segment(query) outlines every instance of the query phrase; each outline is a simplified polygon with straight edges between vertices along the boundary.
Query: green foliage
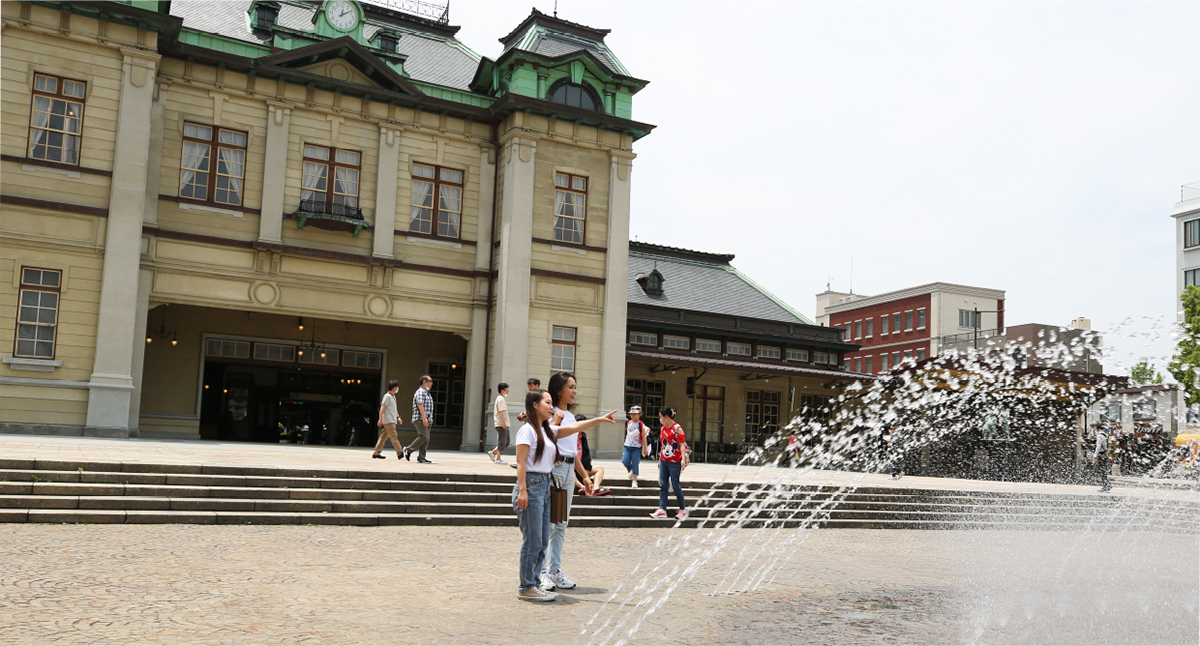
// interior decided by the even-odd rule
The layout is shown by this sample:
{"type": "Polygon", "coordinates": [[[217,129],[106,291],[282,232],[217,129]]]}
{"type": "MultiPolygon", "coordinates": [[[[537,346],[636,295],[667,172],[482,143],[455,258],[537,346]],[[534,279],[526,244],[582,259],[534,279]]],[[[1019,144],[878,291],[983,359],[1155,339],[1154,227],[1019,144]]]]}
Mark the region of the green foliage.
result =
{"type": "Polygon", "coordinates": [[[1196,386],[1197,376],[1195,370],[1200,368],[1200,288],[1189,285],[1180,297],[1184,312],[1183,327],[1184,333],[1177,346],[1176,352],[1167,367],[1172,376],[1180,383],[1186,394],[1187,405],[1200,404],[1200,389],[1196,386]]]}
{"type": "Polygon", "coordinates": [[[1140,385],[1161,384],[1163,380],[1163,375],[1155,371],[1153,364],[1146,361],[1142,361],[1133,367],[1130,374],[1130,382],[1135,385],[1140,385]]]}

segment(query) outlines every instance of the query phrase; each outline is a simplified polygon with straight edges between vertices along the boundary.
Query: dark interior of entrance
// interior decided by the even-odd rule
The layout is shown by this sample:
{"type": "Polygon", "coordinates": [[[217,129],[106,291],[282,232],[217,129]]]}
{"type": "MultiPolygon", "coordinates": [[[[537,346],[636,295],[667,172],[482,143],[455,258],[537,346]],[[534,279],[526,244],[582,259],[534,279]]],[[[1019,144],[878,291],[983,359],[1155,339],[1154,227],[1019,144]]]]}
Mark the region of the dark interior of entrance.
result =
{"type": "Polygon", "coordinates": [[[374,403],[381,391],[379,371],[316,367],[279,367],[210,360],[205,363],[201,401],[200,430],[201,438],[230,441],[370,446],[376,441],[375,424],[378,413],[374,403]]]}

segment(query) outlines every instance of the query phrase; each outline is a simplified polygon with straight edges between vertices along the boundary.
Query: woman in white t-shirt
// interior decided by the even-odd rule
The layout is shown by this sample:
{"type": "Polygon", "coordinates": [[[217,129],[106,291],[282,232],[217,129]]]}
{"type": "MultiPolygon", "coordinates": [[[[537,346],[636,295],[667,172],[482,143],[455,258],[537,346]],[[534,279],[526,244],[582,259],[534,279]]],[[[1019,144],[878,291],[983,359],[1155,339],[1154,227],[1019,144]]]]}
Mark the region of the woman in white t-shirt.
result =
{"type": "Polygon", "coordinates": [[[539,569],[545,558],[550,532],[550,486],[551,472],[559,459],[558,438],[570,436],[604,422],[614,423],[614,411],[603,417],[554,428],[549,424],[553,416],[553,404],[549,393],[539,388],[528,391],[525,402],[526,423],[516,432],[515,443],[517,462],[517,480],[512,497],[523,538],[519,563],[519,599],[531,601],[553,601],[556,597],[555,593],[546,591],[538,586],[539,569]]]}
{"type": "Polygon", "coordinates": [[[627,425],[622,462],[628,472],[633,489],[638,487],[639,467],[641,457],[647,456],[649,448],[648,441],[648,428],[645,423],[641,421],[642,411],[641,407],[634,405],[629,412],[630,420],[627,425]]]}

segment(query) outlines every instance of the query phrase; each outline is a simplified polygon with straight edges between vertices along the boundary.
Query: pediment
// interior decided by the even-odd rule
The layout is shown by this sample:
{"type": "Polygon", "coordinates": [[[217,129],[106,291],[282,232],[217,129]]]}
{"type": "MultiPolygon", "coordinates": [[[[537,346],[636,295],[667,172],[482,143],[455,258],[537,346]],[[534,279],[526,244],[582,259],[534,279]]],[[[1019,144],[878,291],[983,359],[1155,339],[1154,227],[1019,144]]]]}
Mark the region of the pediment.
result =
{"type": "Polygon", "coordinates": [[[281,68],[347,83],[361,84],[396,91],[414,96],[423,96],[422,92],[406,78],[350,37],[343,37],[267,56],[257,59],[260,66],[281,68]]]}
{"type": "Polygon", "coordinates": [[[375,87],[382,87],[381,85],[345,61],[338,59],[323,61],[308,66],[297,68],[298,71],[332,78],[336,80],[375,87]]]}

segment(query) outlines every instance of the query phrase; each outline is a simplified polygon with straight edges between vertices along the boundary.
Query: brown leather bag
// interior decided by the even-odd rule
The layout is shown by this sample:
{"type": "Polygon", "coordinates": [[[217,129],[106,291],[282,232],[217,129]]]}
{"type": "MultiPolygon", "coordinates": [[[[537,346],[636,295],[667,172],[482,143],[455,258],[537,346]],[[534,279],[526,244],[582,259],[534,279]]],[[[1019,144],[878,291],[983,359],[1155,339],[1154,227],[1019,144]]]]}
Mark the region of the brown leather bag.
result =
{"type": "Polygon", "coordinates": [[[568,505],[570,492],[566,489],[560,489],[552,486],[550,498],[550,522],[553,524],[564,522],[568,520],[568,505]]]}

